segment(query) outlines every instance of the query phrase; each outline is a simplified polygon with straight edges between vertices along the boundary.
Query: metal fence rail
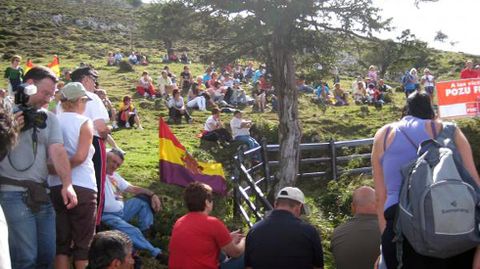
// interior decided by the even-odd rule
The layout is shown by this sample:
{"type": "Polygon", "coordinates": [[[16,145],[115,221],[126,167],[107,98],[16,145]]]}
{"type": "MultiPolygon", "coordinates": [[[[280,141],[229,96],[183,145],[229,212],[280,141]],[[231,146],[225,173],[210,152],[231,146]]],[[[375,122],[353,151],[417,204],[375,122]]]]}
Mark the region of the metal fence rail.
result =
{"type": "MultiPolygon", "coordinates": [[[[232,179],[234,186],[234,216],[241,216],[246,223],[251,227],[256,221],[263,219],[265,212],[273,209],[273,207],[266,197],[266,193],[270,192],[269,183],[276,179],[269,172],[280,165],[280,160],[269,160],[269,158],[279,152],[280,148],[278,144],[268,145],[263,140],[261,146],[250,150],[239,150],[234,157],[235,168],[233,172],[232,179]],[[261,153],[262,159],[260,162],[252,162],[252,155],[261,153]]],[[[373,143],[373,138],[345,141],[336,141],[332,140],[322,143],[308,143],[300,144],[299,148],[302,154],[308,152],[310,156],[300,159],[299,178],[324,178],[336,180],[342,175],[371,174],[371,165],[363,167],[349,168],[344,167],[343,165],[353,160],[370,160],[370,153],[356,153],[348,155],[340,155],[344,149],[363,147],[366,146],[370,147],[373,143]],[[318,171],[302,171],[303,165],[315,166],[319,167],[318,171]],[[324,171],[319,168],[324,166],[324,171]]]]}

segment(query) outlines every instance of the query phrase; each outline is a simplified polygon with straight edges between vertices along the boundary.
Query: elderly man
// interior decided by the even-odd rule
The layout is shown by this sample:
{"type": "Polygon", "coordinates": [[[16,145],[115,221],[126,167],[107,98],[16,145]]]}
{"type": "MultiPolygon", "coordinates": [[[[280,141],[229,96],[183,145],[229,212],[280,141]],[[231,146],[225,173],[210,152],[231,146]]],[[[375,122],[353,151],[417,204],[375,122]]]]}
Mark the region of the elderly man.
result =
{"type": "Polygon", "coordinates": [[[354,191],[351,207],[354,217],[345,223],[337,227],[334,231],[331,242],[331,246],[335,261],[338,269],[372,269],[376,259],[379,256],[380,242],[381,237],[379,229],[376,211],[376,204],[375,191],[371,187],[363,186],[354,191]]]}
{"type": "Polygon", "coordinates": [[[61,195],[64,203],[69,210],[77,205],[77,197],[72,185],[70,163],[63,144],[63,137],[57,118],[53,113],[43,110],[39,110],[49,102],[54,93],[57,78],[51,70],[44,67],[36,66],[29,70],[24,76],[25,88],[24,92],[29,96],[26,106],[36,109],[37,119],[43,118],[46,124],[44,125],[37,121],[33,122],[24,122],[25,119],[21,112],[16,113],[15,118],[19,126],[24,126],[19,136],[19,143],[9,152],[8,157],[0,162],[0,203],[3,208],[8,226],[9,240],[12,268],[52,268],[55,255],[55,213],[45,186],[48,174],[47,162],[51,162],[62,182],[61,195]]]}
{"type": "Polygon", "coordinates": [[[149,230],[153,224],[154,219],[153,214],[161,210],[161,203],[158,196],[154,192],[147,189],[132,185],[115,172],[124,163],[124,154],[120,150],[112,149],[107,153],[107,178],[105,186],[105,206],[102,218],[102,222],[113,229],[119,230],[127,234],[132,241],[135,249],[141,249],[149,251],[152,256],[162,262],[166,262],[166,258],[161,249],[154,247],[144,236],[149,230]],[[124,192],[138,195],[124,202],[122,194],[124,192]],[[137,217],[139,228],[138,228],[127,222],[137,217]]]}
{"type": "Polygon", "coordinates": [[[288,269],[292,268],[301,269],[323,268],[323,251],[320,237],[316,229],[311,225],[303,221],[299,218],[301,213],[305,211],[305,200],[303,192],[299,189],[294,187],[285,187],[279,191],[275,201],[275,208],[268,217],[254,225],[246,237],[245,264],[247,269],[281,268],[288,269]]]}

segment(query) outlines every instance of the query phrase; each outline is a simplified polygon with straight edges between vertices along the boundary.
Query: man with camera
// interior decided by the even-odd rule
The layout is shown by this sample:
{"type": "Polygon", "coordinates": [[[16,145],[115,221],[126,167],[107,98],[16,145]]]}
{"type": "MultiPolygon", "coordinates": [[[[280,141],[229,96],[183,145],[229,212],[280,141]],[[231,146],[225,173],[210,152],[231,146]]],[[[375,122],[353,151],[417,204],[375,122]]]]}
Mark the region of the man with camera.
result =
{"type": "Polygon", "coordinates": [[[66,207],[70,209],[76,206],[77,202],[76,194],[72,186],[69,160],[63,145],[63,136],[57,119],[53,113],[40,109],[49,102],[54,93],[57,78],[51,70],[40,66],[35,66],[25,74],[24,83],[17,88],[14,108],[16,124],[22,130],[18,137],[19,142],[0,163],[0,203],[4,210],[9,232],[9,240],[12,268],[52,268],[55,255],[55,213],[47,193],[46,182],[48,174],[47,163],[51,162],[62,182],[61,194],[66,207]]]}

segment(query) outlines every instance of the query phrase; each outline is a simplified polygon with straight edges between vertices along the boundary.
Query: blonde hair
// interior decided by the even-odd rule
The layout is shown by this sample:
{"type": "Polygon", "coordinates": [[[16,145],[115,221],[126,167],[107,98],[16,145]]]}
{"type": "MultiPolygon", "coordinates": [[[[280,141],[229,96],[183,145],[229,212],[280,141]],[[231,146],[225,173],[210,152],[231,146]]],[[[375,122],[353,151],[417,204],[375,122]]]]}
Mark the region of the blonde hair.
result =
{"type": "Polygon", "coordinates": [[[11,62],[12,63],[16,60],[17,60],[21,61],[22,57],[18,55],[14,55],[13,57],[12,55],[11,62]]]}
{"type": "Polygon", "coordinates": [[[64,111],[70,111],[74,110],[74,109],[77,105],[77,100],[78,102],[79,98],[75,100],[69,100],[63,99],[63,97],[62,95],[60,102],[61,100],[61,106],[64,111]]]}

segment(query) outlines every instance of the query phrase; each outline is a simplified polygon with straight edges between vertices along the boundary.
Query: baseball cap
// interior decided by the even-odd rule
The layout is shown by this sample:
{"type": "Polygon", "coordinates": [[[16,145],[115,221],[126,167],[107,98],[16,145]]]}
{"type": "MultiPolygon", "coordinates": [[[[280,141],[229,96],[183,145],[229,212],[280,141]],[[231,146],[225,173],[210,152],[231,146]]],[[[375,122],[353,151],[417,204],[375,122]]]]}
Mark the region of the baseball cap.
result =
{"type": "Polygon", "coordinates": [[[72,101],[82,97],[87,97],[88,100],[91,100],[90,96],[89,98],[86,91],[83,85],[79,82],[73,82],[66,84],[61,90],[62,95],[62,99],[72,101]]]}
{"type": "Polygon", "coordinates": [[[302,208],[302,214],[309,214],[310,210],[309,209],[305,203],[305,197],[303,193],[299,188],[293,187],[286,187],[282,189],[281,189],[278,194],[276,198],[277,199],[281,198],[293,200],[299,202],[303,205],[302,208]]]}
{"type": "Polygon", "coordinates": [[[83,78],[82,77],[90,75],[94,77],[94,78],[98,78],[98,73],[96,70],[89,66],[84,66],[76,69],[70,74],[72,81],[79,81],[83,78]]]}

